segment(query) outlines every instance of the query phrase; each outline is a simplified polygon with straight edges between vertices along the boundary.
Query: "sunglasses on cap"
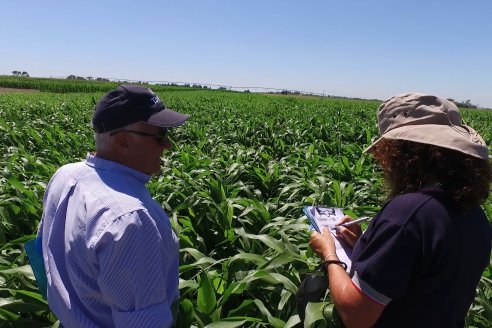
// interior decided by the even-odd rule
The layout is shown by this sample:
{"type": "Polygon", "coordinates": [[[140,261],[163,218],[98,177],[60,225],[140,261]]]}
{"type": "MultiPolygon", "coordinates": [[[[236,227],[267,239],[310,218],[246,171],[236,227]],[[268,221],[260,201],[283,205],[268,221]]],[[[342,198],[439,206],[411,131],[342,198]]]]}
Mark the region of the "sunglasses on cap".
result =
{"type": "Polygon", "coordinates": [[[126,132],[135,134],[146,137],[153,137],[160,145],[164,145],[167,141],[168,128],[163,128],[156,134],[152,134],[139,131],[124,129],[122,129],[110,132],[109,136],[112,136],[120,132],[126,132]]]}

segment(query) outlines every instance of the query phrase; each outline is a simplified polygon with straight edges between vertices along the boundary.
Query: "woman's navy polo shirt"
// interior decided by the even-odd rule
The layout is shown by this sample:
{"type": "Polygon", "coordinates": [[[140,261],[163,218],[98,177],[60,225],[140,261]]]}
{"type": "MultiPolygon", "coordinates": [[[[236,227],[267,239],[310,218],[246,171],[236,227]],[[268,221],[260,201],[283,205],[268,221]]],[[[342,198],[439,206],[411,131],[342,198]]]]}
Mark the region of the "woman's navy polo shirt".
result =
{"type": "Polygon", "coordinates": [[[422,192],[405,194],[389,201],[370,224],[355,246],[352,256],[352,272],[354,284],[365,294],[374,300],[386,306],[375,327],[463,327],[466,314],[474,298],[476,287],[483,271],[488,264],[491,250],[492,231],[484,212],[478,205],[464,212],[457,211],[441,192],[435,190],[422,192]]]}

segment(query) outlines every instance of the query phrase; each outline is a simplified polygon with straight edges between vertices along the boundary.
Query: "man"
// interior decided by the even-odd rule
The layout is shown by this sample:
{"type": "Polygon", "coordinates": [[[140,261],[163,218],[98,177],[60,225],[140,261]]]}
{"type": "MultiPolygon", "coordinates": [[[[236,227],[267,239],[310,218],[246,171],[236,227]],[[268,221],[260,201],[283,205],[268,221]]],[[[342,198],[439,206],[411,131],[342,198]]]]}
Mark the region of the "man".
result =
{"type": "Polygon", "coordinates": [[[167,135],[169,129],[184,124],[188,116],[166,108],[157,95],[147,88],[130,85],[123,85],[103,96],[97,105],[92,121],[95,132],[96,152],[88,155],[85,161],[62,166],[53,176],[45,192],[43,215],[38,235],[42,240],[42,249],[48,284],[47,295],[49,305],[64,327],[169,327],[174,323],[173,312],[177,305],[179,296],[178,283],[178,240],[172,229],[167,215],[152,197],[145,186],[151,175],[159,172],[161,156],[164,150],[171,148],[167,135]]]}

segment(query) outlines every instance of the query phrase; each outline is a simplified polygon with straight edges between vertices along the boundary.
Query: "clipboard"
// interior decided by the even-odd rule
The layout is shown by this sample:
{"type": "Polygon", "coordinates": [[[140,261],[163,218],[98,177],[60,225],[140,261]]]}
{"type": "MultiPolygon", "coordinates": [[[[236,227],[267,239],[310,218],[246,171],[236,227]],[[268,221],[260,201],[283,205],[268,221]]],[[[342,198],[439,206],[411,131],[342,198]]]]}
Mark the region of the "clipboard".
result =
{"type": "Polygon", "coordinates": [[[351,265],[352,247],[344,240],[338,237],[332,228],[345,216],[341,208],[318,206],[304,206],[303,211],[310,222],[312,229],[322,234],[323,229],[327,228],[333,236],[335,241],[336,253],[340,261],[344,262],[347,266],[346,271],[350,274],[351,265]]]}

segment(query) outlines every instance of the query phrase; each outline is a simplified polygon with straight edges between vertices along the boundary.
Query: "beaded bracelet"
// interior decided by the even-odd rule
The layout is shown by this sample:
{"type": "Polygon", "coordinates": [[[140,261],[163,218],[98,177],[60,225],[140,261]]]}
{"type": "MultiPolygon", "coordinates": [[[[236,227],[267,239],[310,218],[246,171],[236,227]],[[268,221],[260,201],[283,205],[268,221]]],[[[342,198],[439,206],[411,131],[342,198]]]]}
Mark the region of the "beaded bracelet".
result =
{"type": "Polygon", "coordinates": [[[335,254],[329,254],[325,256],[324,261],[328,261],[328,258],[331,257],[337,257],[337,258],[339,257],[335,254]]]}
{"type": "Polygon", "coordinates": [[[347,264],[341,261],[337,260],[327,260],[323,263],[323,267],[327,272],[327,266],[330,264],[336,264],[340,265],[345,271],[347,268],[347,264]]]}

